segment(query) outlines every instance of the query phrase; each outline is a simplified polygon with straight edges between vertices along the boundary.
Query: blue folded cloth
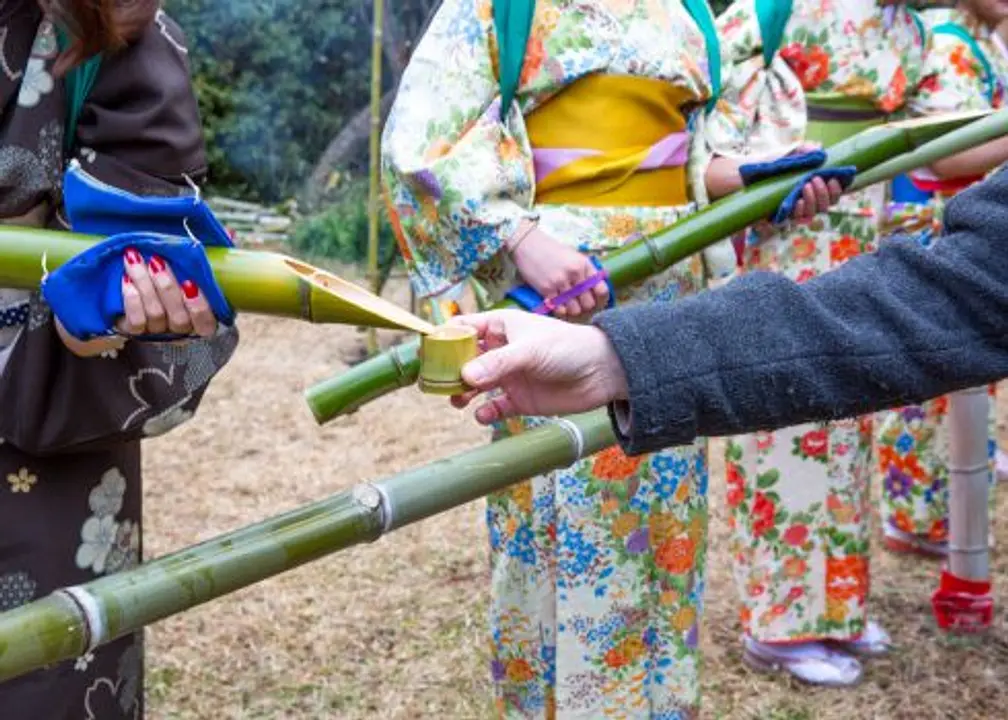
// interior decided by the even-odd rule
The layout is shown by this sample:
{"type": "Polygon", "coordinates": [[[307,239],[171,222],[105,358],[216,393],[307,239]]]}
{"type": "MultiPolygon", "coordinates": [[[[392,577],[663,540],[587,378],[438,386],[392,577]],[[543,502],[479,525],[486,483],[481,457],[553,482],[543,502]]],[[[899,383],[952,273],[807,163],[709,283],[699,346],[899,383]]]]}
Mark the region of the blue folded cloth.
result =
{"type": "Polygon", "coordinates": [[[78,163],[73,163],[65,174],[63,190],[64,207],[71,226],[75,232],[104,236],[142,232],[168,236],[194,237],[207,246],[234,247],[233,243],[225,228],[198,194],[176,197],[139,196],[103,183],[89,174],[78,163]]]}
{"type": "MultiPolygon", "coordinates": [[[[553,299],[553,305],[559,306],[576,297],[595,286],[599,279],[604,279],[609,291],[607,309],[615,306],[615,292],[610,280],[598,258],[591,256],[590,261],[600,272],[570,290],[553,299]]],[[[548,313],[551,308],[537,291],[529,285],[524,285],[512,289],[506,293],[506,297],[514,301],[524,310],[540,314],[548,313]]]]}
{"type": "Polygon", "coordinates": [[[831,168],[822,168],[812,171],[801,178],[781,203],[772,219],[773,223],[780,224],[786,222],[793,212],[796,204],[802,197],[802,192],[806,184],[815,177],[819,177],[825,181],[837,179],[844,190],[851,185],[857,173],[856,166],[840,166],[831,168]]]}
{"type": "MultiPolygon", "coordinates": [[[[148,261],[156,254],[167,262],[180,285],[188,279],[200,288],[218,321],[226,325],[234,324],[235,314],[218,286],[202,244],[190,238],[141,232],[115,235],[79,254],[47,276],[42,284],[43,297],[69,333],[80,340],[116,334],[115,321],[124,314],[122,283],[124,272],[124,253],[129,248],[135,249],[148,261]]],[[[181,339],[186,336],[173,334],[145,335],[140,339],[156,341],[181,339]]]]}
{"type": "MultiPolygon", "coordinates": [[[[203,246],[234,247],[229,234],[197,192],[183,197],[139,196],[106,184],[89,174],[77,163],[72,162],[64,177],[63,195],[66,214],[73,231],[86,234],[108,236],[106,240],[79,254],[50,274],[42,284],[42,295],[71,336],[84,340],[116,334],[115,322],[124,312],[122,293],[123,257],[127,248],[136,249],[147,262],[156,254],[166,261],[180,284],[188,280],[199,286],[219,323],[234,324],[235,314],[217,283],[203,246]]],[[[155,341],[176,340],[186,337],[176,334],[144,335],[135,339],[155,341]]]]}
{"type": "Polygon", "coordinates": [[[816,150],[803,153],[789,155],[771,162],[742,164],[738,169],[744,185],[749,186],[757,182],[779,175],[802,170],[810,170],[820,167],[826,162],[827,156],[826,152],[822,150],[816,150]]]}
{"type": "Polygon", "coordinates": [[[921,190],[914,185],[909,176],[904,174],[896,177],[892,180],[891,191],[891,201],[897,203],[905,203],[926,204],[933,199],[934,193],[921,190]]]}

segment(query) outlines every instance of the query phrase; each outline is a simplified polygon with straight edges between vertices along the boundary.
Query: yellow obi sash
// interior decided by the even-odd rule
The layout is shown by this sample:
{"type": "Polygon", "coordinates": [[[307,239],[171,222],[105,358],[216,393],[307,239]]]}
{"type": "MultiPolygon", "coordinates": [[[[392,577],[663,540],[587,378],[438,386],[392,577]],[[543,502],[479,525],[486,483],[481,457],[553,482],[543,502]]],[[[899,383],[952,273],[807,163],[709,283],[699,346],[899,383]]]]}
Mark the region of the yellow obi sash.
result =
{"type": "Polygon", "coordinates": [[[852,98],[835,94],[810,94],[807,99],[808,117],[806,139],[813,142],[818,142],[827,147],[847,139],[868,128],[884,124],[889,116],[869,101],[859,98],[852,98]]]}
{"type": "Polygon", "coordinates": [[[526,116],[526,124],[533,151],[536,179],[536,202],[540,204],[574,204],[592,206],[679,206],[689,202],[686,167],[689,151],[689,137],[681,106],[696,99],[690,91],[653,78],[593,74],[580,79],[526,116]]]}

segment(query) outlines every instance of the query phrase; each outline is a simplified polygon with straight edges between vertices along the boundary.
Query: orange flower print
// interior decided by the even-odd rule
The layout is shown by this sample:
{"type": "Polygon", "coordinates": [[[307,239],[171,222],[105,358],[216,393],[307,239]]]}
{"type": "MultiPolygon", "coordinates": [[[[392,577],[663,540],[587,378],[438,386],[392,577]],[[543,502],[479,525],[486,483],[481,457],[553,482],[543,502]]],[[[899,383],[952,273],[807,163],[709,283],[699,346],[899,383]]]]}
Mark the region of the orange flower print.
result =
{"type": "Polygon", "coordinates": [[[622,652],[629,662],[634,662],[644,656],[647,649],[643,640],[639,637],[630,637],[622,642],[622,652]]]}
{"type": "Polygon", "coordinates": [[[948,537],[948,531],[947,522],[944,518],[933,522],[928,533],[928,540],[931,542],[939,543],[947,541],[948,537]]]}
{"type": "Polygon", "coordinates": [[[866,557],[855,555],[842,558],[827,557],[826,566],[826,586],[827,598],[842,602],[856,599],[860,603],[864,601],[868,590],[868,565],[866,557]]]}
{"type": "Polygon", "coordinates": [[[827,599],[827,608],[826,615],[827,619],[833,622],[841,623],[845,621],[847,614],[847,608],[845,603],[841,601],[831,599],[827,599]]]}
{"type": "Polygon", "coordinates": [[[892,514],[891,519],[893,525],[900,530],[907,533],[914,533],[915,529],[913,521],[905,510],[897,510],[892,514]]]}
{"type": "Polygon", "coordinates": [[[639,469],[641,462],[641,457],[629,457],[617,446],[603,451],[597,455],[593,465],[592,473],[597,478],[607,481],[616,481],[628,479],[639,469]]]}
{"type": "Polygon", "coordinates": [[[904,70],[901,65],[897,69],[887,91],[879,103],[879,107],[886,112],[892,112],[900,108],[905,104],[907,84],[907,78],[904,70]]]}
{"type": "Polygon", "coordinates": [[[527,514],[532,512],[532,492],[531,481],[527,481],[514,487],[511,491],[511,499],[523,513],[527,514]]]}
{"type": "Polygon", "coordinates": [[[951,64],[955,70],[957,75],[969,78],[975,78],[979,76],[979,69],[971,53],[964,44],[959,44],[952,52],[950,58],[951,64]]]}
{"type": "Polygon", "coordinates": [[[512,659],[507,663],[506,672],[508,679],[513,682],[527,682],[533,679],[534,675],[531,665],[526,661],[522,659],[512,659]]]}
{"type": "Polygon", "coordinates": [[[438,138],[431,143],[424,154],[424,160],[428,162],[439,159],[447,154],[451,149],[451,144],[445,138],[438,138]]]}
{"type": "Polygon", "coordinates": [[[795,238],[792,242],[792,256],[795,261],[802,261],[811,258],[815,252],[816,244],[814,239],[806,236],[802,236],[795,238]]]}
{"type": "Polygon", "coordinates": [[[684,574],[692,570],[694,566],[695,543],[688,538],[679,538],[667,541],[658,548],[655,560],[658,566],[671,574],[679,575],[684,574]]]}
{"type": "Polygon", "coordinates": [[[846,235],[831,244],[830,251],[830,257],[831,263],[836,264],[842,263],[860,254],[861,250],[860,243],[856,238],[850,235],[846,235]]]}
{"type": "Polygon", "coordinates": [[[631,216],[623,214],[609,216],[605,221],[603,228],[603,233],[608,239],[619,240],[625,239],[637,231],[637,221],[631,216]]]}
{"type": "Polygon", "coordinates": [[[387,192],[384,197],[388,218],[397,244],[404,261],[408,264],[413,263],[413,257],[404,232],[403,231],[399,214],[389,200],[387,192]]]}
{"type": "Polygon", "coordinates": [[[829,78],[830,56],[823,47],[815,46],[805,48],[797,43],[792,43],[780,50],[780,55],[791,68],[799,78],[804,89],[808,91],[815,89],[829,78]]]}
{"type": "Polygon", "coordinates": [[[651,516],[649,526],[651,547],[658,548],[668,541],[682,534],[686,529],[684,523],[679,520],[671,513],[656,513],[651,516]]]}
{"type": "Polygon", "coordinates": [[[640,518],[636,513],[630,512],[625,512],[615,518],[612,524],[611,529],[612,534],[617,538],[621,539],[625,538],[638,528],[640,523],[640,518]]]}
{"type": "Polygon", "coordinates": [[[785,559],[783,565],[783,571],[786,578],[793,579],[798,579],[804,577],[808,570],[808,565],[806,561],[797,557],[790,556],[785,559]]]}
{"type": "Polygon", "coordinates": [[[938,418],[943,417],[948,414],[949,400],[948,396],[941,396],[933,401],[933,411],[938,418]]]}
{"type": "Polygon", "coordinates": [[[750,608],[746,606],[742,606],[740,613],[740,621],[743,627],[744,628],[748,628],[752,618],[752,612],[750,608]]]}
{"type": "Polygon", "coordinates": [[[510,137],[506,136],[498,143],[498,155],[503,162],[513,161],[521,158],[521,151],[516,141],[510,137]]]}
{"type": "Polygon", "coordinates": [[[601,504],[601,511],[603,515],[609,515],[619,510],[620,506],[619,500],[615,498],[608,498],[601,504]]]}
{"type": "Polygon", "coordinates": [[[528,42],[526,50],[524,62],[519,82],[519,87],[528,85],[539,73],[546,59],[546,53],[542,37],[537,34],[533,33],[528,42]]]}
{"type": "Polygon", "coordinates": [[[696,621],[696,610],[691,606],[681,608],[672,619],[672,625],[674,629],[680,632],[687,632],[692,628],[696,621]]]}
{"type": "Polygon", "coordinates": [[[609,668],[617,669],[625,666],[630,662],[622,650],[623,648],[615,647],[607,651],[604,657],[604,662],[609,668]]]}

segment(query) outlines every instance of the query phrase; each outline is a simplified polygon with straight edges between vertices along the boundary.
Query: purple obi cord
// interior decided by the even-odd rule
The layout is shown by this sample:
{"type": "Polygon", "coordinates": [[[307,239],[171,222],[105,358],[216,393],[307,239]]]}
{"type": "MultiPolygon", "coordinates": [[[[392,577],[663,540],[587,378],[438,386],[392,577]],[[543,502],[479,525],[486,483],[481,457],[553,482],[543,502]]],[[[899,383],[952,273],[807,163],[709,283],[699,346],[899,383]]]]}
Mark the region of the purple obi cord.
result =
{"type": "MultiPolygon", "coordinates": [[[[680,167],[688,163],[689,137],[686,132],[670,134],[653,145],[638,170],[649,170],[672,167],[680,167]]],[[[558,169],[583,158],[604,155],[602,151],[587,149],[563,149],[537,148],[532,150],[536,178],[540,181],[558,169]]]]}

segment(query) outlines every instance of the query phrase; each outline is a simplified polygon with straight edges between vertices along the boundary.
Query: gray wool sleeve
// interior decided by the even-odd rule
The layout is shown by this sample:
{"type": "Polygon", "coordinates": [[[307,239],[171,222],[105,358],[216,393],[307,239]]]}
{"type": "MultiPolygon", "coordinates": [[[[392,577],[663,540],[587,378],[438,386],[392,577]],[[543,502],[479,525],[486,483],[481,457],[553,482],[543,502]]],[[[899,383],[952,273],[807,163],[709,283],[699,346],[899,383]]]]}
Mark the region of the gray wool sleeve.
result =
{"type": "Polygon", "coordinates": [[[946,209],[944,235],[930,250],[907,238],[885,240],[877,252],[855,258],[843,266],[801,285],[773,273],[752,272],[716,289],[672,303],[652,303],[604,312],[594,320],[612,342],[627,374],[629,390],[629,432],[619,434],[625,451],[636,454],[687,443],[699,436],[724,436],[860,415],[912,403],[1008,377],[1008,171],[1003,170],[953,199],[946,209]]]}

